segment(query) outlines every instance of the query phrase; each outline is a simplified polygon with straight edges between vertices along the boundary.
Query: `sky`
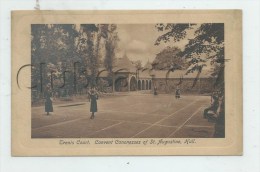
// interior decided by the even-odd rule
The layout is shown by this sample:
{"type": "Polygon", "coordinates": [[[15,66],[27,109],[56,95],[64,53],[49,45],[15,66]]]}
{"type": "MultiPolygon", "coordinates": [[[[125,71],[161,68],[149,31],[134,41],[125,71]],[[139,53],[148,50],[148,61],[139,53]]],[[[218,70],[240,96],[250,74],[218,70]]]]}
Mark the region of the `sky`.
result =
{"type": "Polygon", "coordinates": [[[178,42],[175,42],[171,41],[167,43],[162,43],[158,46],[154,45],[155,42],[158,37],[164,33],[162,32],[158,32],[156,28],[155,29],[155,24],[119,24],[121,25],[117,25],[117,29],[119,38],[120,40],[118,44],[118,57],[122,57],[123,56],[125,52],[130,60],[141,60],[143,65],[147,63],[148,59],[151,63],[152,62],[158,53],[168,46],[176,46],[183,50],[186,43],[187,45],[188,41],[188,40],[194,32],[194,30],[191,30],[187,32],[187,38],[184,39],[178,42]]]}

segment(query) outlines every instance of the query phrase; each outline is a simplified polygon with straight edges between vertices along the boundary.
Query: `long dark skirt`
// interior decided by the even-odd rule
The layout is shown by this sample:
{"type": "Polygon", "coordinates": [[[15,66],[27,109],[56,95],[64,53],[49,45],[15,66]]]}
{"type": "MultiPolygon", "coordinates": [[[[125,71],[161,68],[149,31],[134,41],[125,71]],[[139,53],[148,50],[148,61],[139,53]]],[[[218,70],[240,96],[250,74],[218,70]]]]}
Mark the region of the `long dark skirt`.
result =
{"type": "Polygon", "coordinates": [[[91,100],[90,108],[90,112],[97,112],[97,101],[95,100],[91,100]]]}
{"type": "Polygon", "coordinates": [[[45,112],[53,112],[53,108],[52,101],[49,99],[48,98],[45,102],[45,112]]]}

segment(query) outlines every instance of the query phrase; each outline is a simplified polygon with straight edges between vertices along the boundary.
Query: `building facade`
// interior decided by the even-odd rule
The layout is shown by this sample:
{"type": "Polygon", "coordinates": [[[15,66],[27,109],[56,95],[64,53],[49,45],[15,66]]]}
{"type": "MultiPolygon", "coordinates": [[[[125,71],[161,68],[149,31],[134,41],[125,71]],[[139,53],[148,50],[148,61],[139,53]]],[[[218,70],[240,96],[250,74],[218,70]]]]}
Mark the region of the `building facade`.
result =
{"type": "MultiPolygon", "coordinates": [[[[168,71],[164,70],[152,70],[152,65],[148,62],[142,69],[138,70],[135,66],[129,59],[126,54],[121,58],[117,59],[115,67],[113,69],[113,73],[111,86],[110,91],[115,92],[120,92],[141,91],[148,90],[153,91],[155,87],[159,93],[175,93],[176,88],[180,88],[183,94],[187,93],[188,94],[206,94],[211,93],[214,89],[215,78],[211,76],[209,71],[202,71],[198,78],[196,72],[188,74],[187,75],[185,70],[177,70],[173,72],[168,73],[168,71]]],[[[106,75],[103,75],[103,78],[106,78],[106,75]]]]}

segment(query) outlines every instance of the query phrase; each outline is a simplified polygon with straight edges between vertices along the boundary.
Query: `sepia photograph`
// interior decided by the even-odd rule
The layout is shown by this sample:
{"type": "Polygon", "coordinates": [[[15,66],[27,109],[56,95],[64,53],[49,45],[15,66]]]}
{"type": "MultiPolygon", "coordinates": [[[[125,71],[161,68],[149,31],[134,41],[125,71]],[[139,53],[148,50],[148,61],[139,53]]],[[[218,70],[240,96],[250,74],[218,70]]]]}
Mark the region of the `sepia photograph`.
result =
{"type": "Polygon", "coordinates": [[[242,111],[242,14],[240,10],[222,10],[174,11],[163,10],[159,11],[12,11],[12,156],[63,156],[108,155],[242,155],[242,132],[243,128],[242,111]]]}
{"type": "Polygon", "coordinates": [[[144,171],[155,172],[159,171],[170,172],[174,171],[211,172],[230,171],[255,172],[259,170],[259,112],[259,74],[260,70],[259,45],[259,4],[258,0],[244,1],[239,0],[227,1],[210,0],[206,3],[202,0],[173,1],[165,0],[151,2],[147,0],[121,2],[117,0],[82,0],[78,1],[68,0],[51,1],[37,0],[27,0],[26,3],[18,0],[0,0],[0,48],[1,59],[0,96],[0,171],[25,171],[30,172],[39,171],[75,171],[79,172],[92,171],[100,172],[109,171],[144,171]]]}
{"type": "Polygon", "coordinates": [[[224,32],[224,23],[165,23],[143,24],[99,24],[31,24],[31,104],[32,108],[31,119],[31,138],[38,138],[180,138],[225,138],[225,84],[224,79],[225,65],[228,61],[224,54],[225,47],[224,32]]]}

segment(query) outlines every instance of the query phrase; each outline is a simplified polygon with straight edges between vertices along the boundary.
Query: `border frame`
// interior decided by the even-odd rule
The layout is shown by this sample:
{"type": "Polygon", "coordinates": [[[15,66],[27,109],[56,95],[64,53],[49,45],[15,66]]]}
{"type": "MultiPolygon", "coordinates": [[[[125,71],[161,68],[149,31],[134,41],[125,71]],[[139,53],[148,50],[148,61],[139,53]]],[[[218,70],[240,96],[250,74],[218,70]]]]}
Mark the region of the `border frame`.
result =
{"type": "MultiPolygon", "coordinates": [[[[143,11],[138,10],[134,11],[18,11],[12,12],[12,156],[74,156],[97,155],[242,155],[243,142],[242,97],[242,12],[238,10],[160,10],[156,11],[146,10],[143,11]],[[221,22],[225,23],[225,57],[228,56],[231,62],[227,63],[225,70],[230,72],[225,72],[226,114],[226,138],[217,140],[215,139],[196,139],[198,144],[190,146],[182,146],[178,147],[174,146],[160,147],[141,147],[137,146],[129,147],[122,146],[118,147],[94,146],[87,147],[85,146],[61,146],[57,144],[57,139],[48,140],[46,139],[31,139],[30,129],[29,125],[31,116],[30,109],[30,91],[26,90],[18,90],[16,83],[16,75],[17,70],[22,65],[30,63],[30,33],[29,24],[52,23],[67,23],[76,19],[71,16],[77,16],[76,21],[81,23],[85,20],[88,23],[99,23],[109,21],[108,23],[141,23],[147,21],[152,23],[159,22],[171,22],[172,20],[178,22],[221,22]],[[207,14],[207,18],[202,18],[207,14]]],[[[26,71],[23,80],[30,84],[30,71],[26,71]]]]}

